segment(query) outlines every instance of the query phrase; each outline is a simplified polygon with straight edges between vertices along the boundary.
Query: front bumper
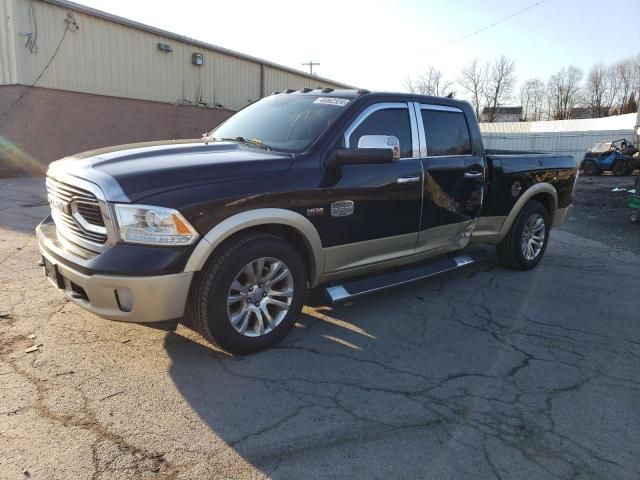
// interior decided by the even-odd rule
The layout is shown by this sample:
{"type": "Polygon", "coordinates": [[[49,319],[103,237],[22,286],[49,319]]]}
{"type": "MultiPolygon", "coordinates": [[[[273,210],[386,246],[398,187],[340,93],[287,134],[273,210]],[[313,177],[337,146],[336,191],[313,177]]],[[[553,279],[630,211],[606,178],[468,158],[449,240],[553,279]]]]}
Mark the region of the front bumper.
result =
{"type": "MultiPolygon", "coordinates": [[[[186,301],[194,272],[146,276],[118,275],[94,273],[74,266],[69,260],[70,252],[62,247],[51,228],[45,228],[41,225],[37,230],[39,249],[49,266],[58,271],[58,283],[49,277],[50,282],[62,291],[67,298],[81,307],[103,318],[121,321],[143,323],[161,322],[181,318],[184,314],[186,301]],[[66,259],[64,263],[59,260],[63,253],[66,259]]],[[[78,257],[78,263],[82,263],[84,259],[78,257]]]]}

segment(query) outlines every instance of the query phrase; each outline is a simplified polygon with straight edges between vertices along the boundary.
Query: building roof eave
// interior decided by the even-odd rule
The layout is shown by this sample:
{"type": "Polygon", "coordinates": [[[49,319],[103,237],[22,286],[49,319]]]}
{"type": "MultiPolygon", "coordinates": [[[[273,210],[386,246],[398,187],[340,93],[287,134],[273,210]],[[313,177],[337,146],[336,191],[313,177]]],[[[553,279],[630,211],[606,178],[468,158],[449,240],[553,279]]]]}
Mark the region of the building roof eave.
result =
{"type": "Polygon", "coordinates": [[[358,88],[353,86],[315,75],[311,75],[302,71],[266,60],[195,39],[145,24],[96,9],[67,0],[41,0],[43,2],[65,8],[109,21],[143,31],[210,50],[244,60],[253,62],[279,70],[322,82],[329,83],[347,89],[353,89],[358,88]]]}

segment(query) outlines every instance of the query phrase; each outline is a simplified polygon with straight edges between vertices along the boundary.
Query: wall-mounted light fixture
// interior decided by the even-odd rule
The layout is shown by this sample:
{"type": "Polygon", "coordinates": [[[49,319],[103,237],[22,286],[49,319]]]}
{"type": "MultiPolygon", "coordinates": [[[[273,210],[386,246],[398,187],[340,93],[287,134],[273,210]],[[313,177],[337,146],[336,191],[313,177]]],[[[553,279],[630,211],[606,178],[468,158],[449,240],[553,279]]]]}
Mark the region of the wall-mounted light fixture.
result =
{"type": "Polygon", "coordinates": [[[158,49],[164,52],[172,52],[173,49],[172,48],[170,45],[162,43],[158,43],[157,46],[158,49]]]}
{"type": "Polygon", "coordinates": [[[194,52],[192,55],[192,63],[197,66],[202,66],[204,63],[204,58],[202,53],[200,53],[194,52]]]}

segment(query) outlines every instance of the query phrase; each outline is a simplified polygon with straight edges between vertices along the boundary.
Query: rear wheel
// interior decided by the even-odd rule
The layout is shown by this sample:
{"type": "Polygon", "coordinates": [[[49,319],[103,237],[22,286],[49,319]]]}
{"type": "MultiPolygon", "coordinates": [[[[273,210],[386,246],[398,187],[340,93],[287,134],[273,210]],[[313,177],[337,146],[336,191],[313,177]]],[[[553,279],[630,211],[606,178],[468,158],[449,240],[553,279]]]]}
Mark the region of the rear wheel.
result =
{"type": "Polygon", "coordinates": [[[629,169],[626,161],[624,160],[617,160],[612,163],[611,169],[612,173],[616,176],[625,176],[629,174],[629,169]]]}
{"type": "Polygon", "coordinates": [[[550,227],[549,220],[549,214],[544,206],[538,201],[530,200],[522,209],[516,218],[507,235],[497,247],[498,259],[506,266],[513,269],[524,270],[530,269],[537,265],[544,255],[548,241],[550,227]]]}
{"type": "Polygon", "coordinates": [[[250,353],[260,351],[277,343],[291,330],[302,308],[306,279],[304,262],[293,246],[282,238],[271,234],[254,233],[241,236],[225,246],[209,260],[192,291],[189,305],[193,327],[208,340],[216,343],[232,353],[250,353]]]}
{"type": "Polygon", "coordinates": [[[582,165],[582,169],[584,174],[588,176],[591,176],[598,175],[600,171],[595,161],[591,160],[585,160],[582,165]]]}

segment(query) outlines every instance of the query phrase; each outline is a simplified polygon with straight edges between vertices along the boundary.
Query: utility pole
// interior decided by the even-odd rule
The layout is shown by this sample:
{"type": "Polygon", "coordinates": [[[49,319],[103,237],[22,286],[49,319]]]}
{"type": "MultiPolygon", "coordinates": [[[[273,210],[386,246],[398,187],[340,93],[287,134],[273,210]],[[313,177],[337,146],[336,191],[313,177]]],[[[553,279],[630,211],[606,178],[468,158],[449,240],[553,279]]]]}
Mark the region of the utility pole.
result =
{"type": "Polygon", "coordinates": [[[304,63],[301,65],[305,66],[309,66],[309,71],[312,76],[313,74],[313,68],[314,66],[318,66],[321,64],[319,63],[314,63],[311,59],[308,63],[304,63]]]}

